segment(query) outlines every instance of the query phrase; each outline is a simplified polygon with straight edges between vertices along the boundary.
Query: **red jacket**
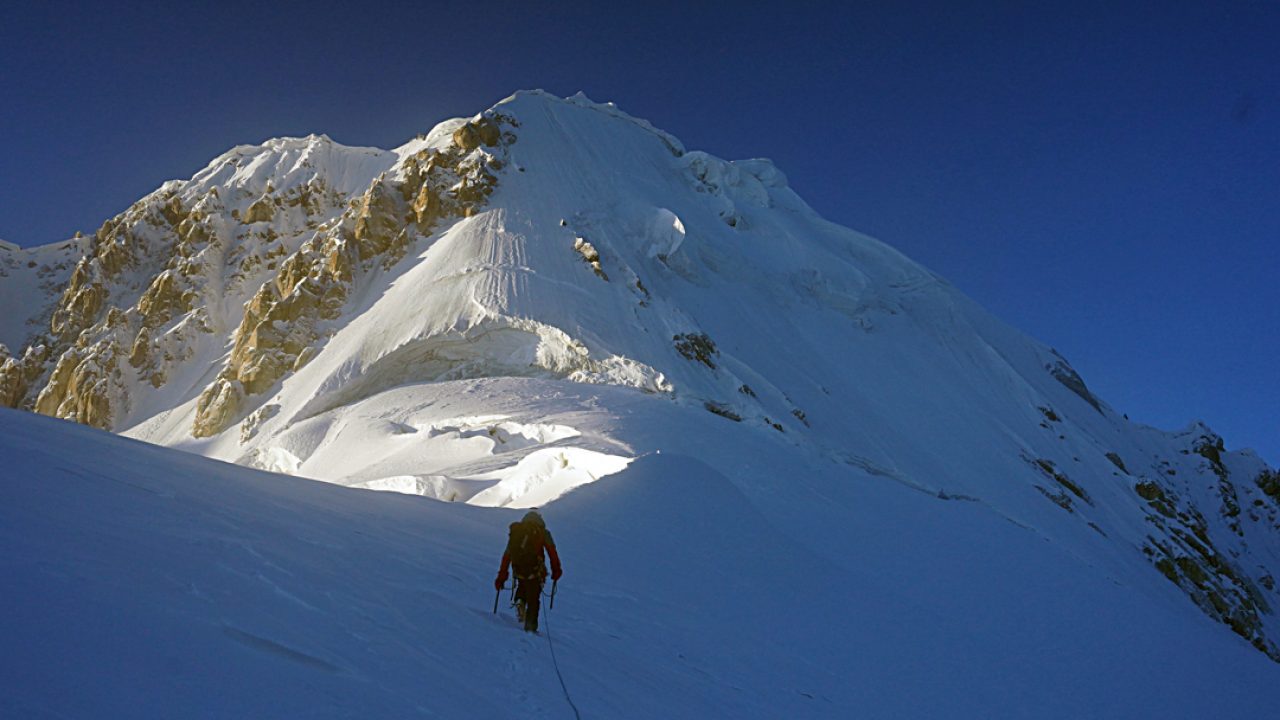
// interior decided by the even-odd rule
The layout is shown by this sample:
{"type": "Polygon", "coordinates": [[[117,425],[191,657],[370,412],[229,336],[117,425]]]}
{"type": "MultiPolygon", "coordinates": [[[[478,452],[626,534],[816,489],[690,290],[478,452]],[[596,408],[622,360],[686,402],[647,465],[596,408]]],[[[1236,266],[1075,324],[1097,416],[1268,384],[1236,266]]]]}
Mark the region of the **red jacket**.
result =
{"type": "MultiPolygon", "coordinates": [[[[543,535],[544,539],[542,549],[550,559],[551,567],[551,578],[558,579],[562,574],[562,568],[554,542],[551,538],[550,533],[544,530],[543,535]]],[[[508,577],[508,571],[510,563],[509,553],[504,550],[500,566],[499,577],[504,578],[508,577]]]]}

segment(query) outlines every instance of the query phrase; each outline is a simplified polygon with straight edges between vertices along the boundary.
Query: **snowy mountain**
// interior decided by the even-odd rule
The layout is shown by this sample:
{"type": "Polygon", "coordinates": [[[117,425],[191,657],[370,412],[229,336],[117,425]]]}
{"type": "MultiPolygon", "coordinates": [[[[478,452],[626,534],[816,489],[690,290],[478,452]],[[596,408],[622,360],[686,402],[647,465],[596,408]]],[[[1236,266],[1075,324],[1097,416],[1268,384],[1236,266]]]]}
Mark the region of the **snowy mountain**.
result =
{"type": "MultiPolygon", "coordinates": [[[[1095,396],[1063,357],[987,314],[943,280],[876,240],[824,221],[790,190],[782,173],[766,160],[727,162],[697,151],[611,105],[529,91],[471,118],[450,120],[394,151],[343,147],[320,135],[234,148],[189,180],[168,182],[86,238],[34,250],[4,249],[0,294],[13,309],[0,339],[15,352],[0,368],[0,398],[7,404],[254,468],[486,507],[548,505],[563,518],[611,502],[609,489],[651,483],[640,509],[697,526],[716,512],[653,507],[661,503],[713,508],[730,496],[744,514],[712,522],[700,543],[755,523],[820,566],[863,577],[870,567],[922,593],[902,572],[941,574],[966,610],[1059,572],[1122,589],[1049,600],[1043,587],[1028,620],[1050,606],[1090,631],[1094,606],[1062,607],[1103,597],[1162,612],[1161,633],[1174,627],[1170,598],[1201,613],[1184,634],[1214,631],[1242,648],[1223,667],[1250,666],[1256,650],[1280,661],[1275,574],[1280,568],[1280,477],[1250,451],[1234,451],[1201,423],[1172,434],[1128,422],[1095,396]],[[928,560],[926,546],[943,557],[988,545],[996,535],[1025,553],[1011,566],[977,563],[972,576],[928,560]]],[[[1111,649],[1075,647],[1075,661],[1091,665],[1111,649]]]]}

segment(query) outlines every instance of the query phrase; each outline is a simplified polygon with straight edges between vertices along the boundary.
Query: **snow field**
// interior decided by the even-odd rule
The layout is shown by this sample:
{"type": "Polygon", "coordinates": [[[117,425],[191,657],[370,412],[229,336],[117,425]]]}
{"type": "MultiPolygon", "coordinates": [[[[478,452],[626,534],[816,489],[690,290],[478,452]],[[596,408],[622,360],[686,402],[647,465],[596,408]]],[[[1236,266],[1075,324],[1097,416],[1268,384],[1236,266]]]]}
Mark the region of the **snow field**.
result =
{"type": "MultiPolygon", "coordinates": [[[[574,702],[586,717],[642,718],[769,717],[1262,717],[1269,713],[1277,670],[1271,661],[1213,625],[1156,577],[1114,578],[975,502],[942,502],[887,479],[863,475],[807,479],[791,491],[811,512],[805,526],[772,509],[736,468],[711,466],[729,452],[764,477],[782,471],[761,454],[710,442],[703,461],[680,451],[679,438],[707,421],[692,413],[652,431],[674,450],[643,454],[625,469],[542,508],[565,560],[566,574],[544,623],[574,702]],[[830,522],[843,526],[842,542],[831,542],[830,522]],[[808,497],[818,485],[831,492],[822,499],[808,497]]],[[[0,499],[0,556],[10,589],[0,597],[0,629],[7,642],[0,664],[0,712],[9,717],[569,717],[545,638],[522,635],[504,602],[494,617],[492,582],[508,525],[523,511],[471,507],[394,493],[367,492],[231,466],[35,416],[0,412],[0,452],[6,461],[0,499]]],[[[798,480],[815,468],[789,468],[798,480]]]]}

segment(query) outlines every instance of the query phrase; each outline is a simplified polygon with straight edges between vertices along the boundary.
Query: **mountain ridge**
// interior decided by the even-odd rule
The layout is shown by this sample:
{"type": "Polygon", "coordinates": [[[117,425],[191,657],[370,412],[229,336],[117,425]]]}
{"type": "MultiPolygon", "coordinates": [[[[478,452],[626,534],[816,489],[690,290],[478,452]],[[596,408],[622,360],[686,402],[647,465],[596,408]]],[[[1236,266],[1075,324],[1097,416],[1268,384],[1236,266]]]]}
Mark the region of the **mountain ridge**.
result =
{"type": "MultiPolygon", "coordinates": [[[[994,318],[939,277],[883,243],[820,219],[768,160],[725,161],[695,150],[614,106],[521,92],[470,118],[450,120],[394,150],[344,147],[317,135],[232,148],[188,181],[166,183],[88,237],[48,317],[48,331],[0,366],[0,401],[245,465],[366,487],[404,490],[440,499],[513,506],[544,504],[661,449],[646,430],[617,422],[615,415],[640,402],[647,417],[698,412],[713,424],[697,427],[860,482],[870,478],[901,484],[942,501],[972,502],[1105,564],[1132,556],[1164,576],[1208,615],[1274,658],[1278,509],[1273,472],[1256,454],[1233,452],[1206,426],[1169,434],[1135,425],[1115,413],[1056,352],[994,318]]],[[[767,485],[747,473],[742,483],[799,520],[810,508],[767,485]]],[[[834,516],[815,524],[814,535],[839,541],[840,522],[834,516]]]]}

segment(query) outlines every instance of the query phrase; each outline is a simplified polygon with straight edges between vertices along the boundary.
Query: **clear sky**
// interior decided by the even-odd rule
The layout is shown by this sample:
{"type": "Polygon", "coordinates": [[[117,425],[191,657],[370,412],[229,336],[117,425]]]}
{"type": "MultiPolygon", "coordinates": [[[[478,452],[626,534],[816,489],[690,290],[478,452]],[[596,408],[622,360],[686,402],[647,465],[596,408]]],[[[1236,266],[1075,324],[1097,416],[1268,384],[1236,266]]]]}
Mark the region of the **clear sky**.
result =
{"type": "Polygon", "coordinates": [[[321,131],[346,144],[393,147],[449,117],[475,114],[517,89],[539,87],[564,96],[580,90],[654,122],[693,147],[727,158],[771,156],[803,197],[827,218],[886,241],[942,275],[999,316],[1066,355],[1097,393],[1134,420],[1173,430],[1201,418],[1225,437],[1228,448],[1255,447],[1274,467],[1280,453],[1280,2],[688,3],[317,3],[2,3],[0,11],[0,238],[28,247],[90,231],[168,178],[187,178],[232,145],[321,131]]]}

